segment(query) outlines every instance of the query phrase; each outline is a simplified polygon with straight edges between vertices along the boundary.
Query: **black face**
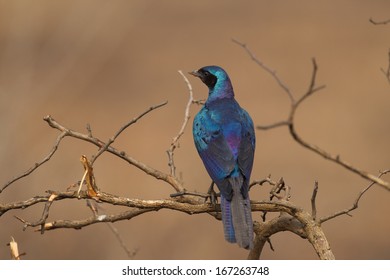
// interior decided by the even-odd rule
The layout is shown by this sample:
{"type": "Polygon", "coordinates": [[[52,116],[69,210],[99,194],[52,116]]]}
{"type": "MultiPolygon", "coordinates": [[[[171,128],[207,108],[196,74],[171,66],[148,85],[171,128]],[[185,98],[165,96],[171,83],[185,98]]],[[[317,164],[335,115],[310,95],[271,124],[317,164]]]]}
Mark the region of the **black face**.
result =
{"type": "Polygon", "coordinates": [[[205,84],[211,89],[214,88],[215,85],[217,81],[217,77],[209,72],[210,71],[204,70],[203,68],[197,71],[198,75],[198,76],[202,81],[205,84]]]}

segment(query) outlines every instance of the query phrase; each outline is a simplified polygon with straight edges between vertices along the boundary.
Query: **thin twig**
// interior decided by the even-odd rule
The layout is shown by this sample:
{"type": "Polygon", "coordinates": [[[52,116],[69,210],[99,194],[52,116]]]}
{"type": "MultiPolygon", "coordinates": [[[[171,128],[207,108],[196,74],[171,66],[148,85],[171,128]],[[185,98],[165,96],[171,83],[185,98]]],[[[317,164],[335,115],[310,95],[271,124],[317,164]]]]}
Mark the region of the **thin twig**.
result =
{"type": "Polygon", "coordinates": [[[390,83],[390,50],[389,48],[388,57],[388,65],[387,70],[386,70],[382,68],[381,69],[382,72],[386,77],[389,83],[390,83]]]}
{"type": "Polygon", "coordinates": [[[257,180],[253,181],[249,184],[249,187],[250,189],[256,185],[260,185],[261,187],[264,183],[268,183],[267,182],[271,184],[272,180],[271,182],[270,176],[272,175],[270,175],[266,178],[261,180],[257,180]]]}
{"type": "Polygon", "coordinates": [[[185,196],[193,196],[200,197],[206,199],[210,197],[210,195],[209,194],[194,192],[189,192],[191,191],[184,190],[184,191],[171,194],[170,195],[171,198],[173,198],[185,196]]]}
{"type": "Polygon", "coordinates": [[[300,97],[293,105],[294,108],[297,108],[303,101],[314,93],[325,88],[325,85],[323,85],[316,87],[316,79],[318,68],[315,58],[312,58],[312,68],[313,66],[312,74],[308,88],[308,89],[305,94],[300,97]]]}
{"type": "Polygon", "coordinates": [[[168,157],[168,164],[170,168],[170,175],[172,176],[176,176],[176,168],[174,162],[174,151],[178,146],[178,142],[180,138],[184,133],[186,127],[190,118],[190,108],[194,100],[193,97],[193,93],[192,86],[188,79],[187,78],[180,69],[179,72],[180,76],[181,75],[187,86],[189,95],[189,99],[188,101],[185,109],[184,120],[181,127],[180,131],[178,133],[173,139],[171,143],[170,147],[167,151],[168,157]]]}
{"type": "MultiPolygon", "coordinates": [[[[334,213],[325,217],[321,217],[323,218],[319,219],[319,223],[321,224],[336,217],[343,215],[346,215],[351,216],[350,213],[351,212],[356,209],[357,209],[359,204],[360,200],[363,196],[372,186],[376,184],[376,182],[371,182],[369,185],[359,192],[359,193],[351,207],[348,208],[334,213]]],[[[389,170],[381,171],[378,177],[379,178],[386,174],[390,172],[390,168],[389,170]]]]}
{"type": "Polygon", "coordinates": [[[287,94],[290,99],[292,105],[295,101],[294,97],[292,93],[288,87],[279,77],[275,70],[274,70],[269,67],[255,56],[251,50],[247,47],[245,43],[241,43],[241,42],[235,39],[232,39],[232,41],[244,49],[253,61],[262,68],[270,74],[276,80],[279,85],[287,94]]]}
{"type": "Polygon", "coordinates": [[[281,177],[277,182],[272,185],[274,186],[270,191],[270,200],[274,200],[273,199],[275,196],[278,200],[282,200],[286,197],[284,195],[280,195],[280,193],[284,188],[285,190],[285,183],[283,179],[283,177],[281,177]]]}
{"type": "Polygon", "coordinates": [[[374,20],[371,18],[369,20],[372,24],[377,25],[385,25],[389,23],[390,23],[390,19],[382,21],[378,21],[374,20]]]}
{"type": "Polygon", "coordinates": [[[92,129],[90,124],[88,123],[87,122],[86,127],[88,134],[88,136],[93,137],[92,133],[92,129]]]}
{"type": "Polygon", "coordinates": [[[133,209],[128,211],[124,211],[117,214],[105,215],[92,216],[86,219],[82,220],[57,220],[52,222],[48,222],[43,225],[45,231],[57,229],[62,228],[67,228],[80,229],[87,226],[98,223],[104,223],[120,221],[125,220],[129,220],[144,213],[149,212],[154,210],[152,209],[133,209]]]}
{"type": "Polygon", "coordinates": [[[315,181],[315,182],[312,195],[311,199],[311,203],[312,213],[313,220],[316,220],[317,215],[316,202],[316,198],[319,186],[318,188],[318,181],[315,181]]]}
{"type": "Polygon", "coordinates": [[[121,236],[117,228],[111,223],[105,223],[114,235],[118,241],[120,245],[127,255],[129,259],[133,259],[136,255],[138,251],[138,248],[136,248],[131,251],[128,249],[121,236]]]}
{"type": "MultiPolygon", "coordinates": [[[[91,162],[91,166],[101,154],[106,151],[108,147],[112,144],[121,133],[130,126],[135,123],[144,116],[146,115],[154,110],[166,105],[169,101],[166,101],[156,105],[150,107],[142,113],[124,125],[115,133],[113,137],[111,137],[105,145],[101,147],[96,155],[92,156],[91,162]]],[[[88,135],[90,136],[90,132],[88,135]]]]}
{"type": "MultiPolygon", "coordinates": [[[[118,230],[112,223],[106,223],[106,224],[110,230],[114,235],[122,249],[124,250],[127,255],[129,259],[133,259],[136,254],[138,250],[139,249],[135,249],[131,252],[127,247],[118,230]]],[[[91,200],[87,200],[87,205],[90,209],[96,218],[97,217],[99,216],[98,211],[98,207],[96,203],[96,201],[91,200]]]]}
{"type": "Polygon", "coordinates": [[[49,215],[49,211],[51,206],[56,199],[57,197],[57,195],[52,193],[48,198],[45,204],[43,212],[41,217],[38,221],[34,222],[28,222],[21,218],[17,216],[14,217],[24,223],[24,227],[23,230],[25,230],[28,226],[33,227],[40,226],[41,235],[42,234],[43,234],[45,230],[44,224],[45,224],[47,219],[49,215]]]}
{"type": "Polygon", "coordinates": [[[22,174],[15,177],[8,182],[0,189],[0,193],[6,189],[9,186],[20,179],[29,175],[33,172],[39,167],[51,159],[51,158],[57,150],[59,146],[62,139],[66,136],[67,136],[67,132],[65,129],[57,138],[51,150],[48,155],[44,157],[41,161],[34,164],[34,166],[33,166],[23,173],[22,174]]]}
{"type": "Polygon", "coordinates": [[[281,122],[277,122],[273,124],[267,125],[257,125],[256,128],[260,130],[267,130],[272,129],[283,126],[289,125],[289,122],[287,121],[279,121],[281,122]]]}

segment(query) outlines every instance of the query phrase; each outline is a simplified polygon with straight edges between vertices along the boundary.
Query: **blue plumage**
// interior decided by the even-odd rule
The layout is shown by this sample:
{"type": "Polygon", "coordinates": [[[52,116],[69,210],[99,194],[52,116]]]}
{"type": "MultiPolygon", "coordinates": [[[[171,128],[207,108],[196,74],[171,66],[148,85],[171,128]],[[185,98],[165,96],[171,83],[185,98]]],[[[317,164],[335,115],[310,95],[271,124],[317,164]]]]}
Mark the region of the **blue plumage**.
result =
{"type": "Polygon", "coordinates": [[[195,145],[208,173],[219,189],[221,194],[221,208],[225,239],[233,243],[237,242],[239,246],[248,249],[253,248],[253,228],[250,202],[248,193],[251,173],[253,164],[255,147],[255,136],[253,122],[248,113],[242,109],[235,99],[232,84],[226,72],[218,66],[207,66],[190,73],[199,78],[209,87],[209,96],[204,106],[194,118],[193,129],[193,134],[195,145]]]}

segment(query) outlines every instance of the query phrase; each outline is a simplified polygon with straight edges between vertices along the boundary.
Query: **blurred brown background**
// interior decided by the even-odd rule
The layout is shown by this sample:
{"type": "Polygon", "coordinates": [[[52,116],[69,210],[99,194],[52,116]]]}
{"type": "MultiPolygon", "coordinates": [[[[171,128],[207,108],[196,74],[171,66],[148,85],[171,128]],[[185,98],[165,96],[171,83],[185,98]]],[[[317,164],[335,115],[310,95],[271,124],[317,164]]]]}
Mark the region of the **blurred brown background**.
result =
{"type": "MultiPolygon", "coordinates": [[[[2,1],[0,5],[0,179],[1,185],[30,167],[49,152],[58,134],[56,130],[49,128],[41,118],[48,114],[70,128],[85,132],[87,122],[91,125],[94,135],[104,140],[109,138],[122,125],[152,105],[168,100],[168,105],[152,113],[125,131],[114,145],[137,159],[168,173],[166,150],[181,126],[188,96],[187,87],[176,70],[188,71],[213,63],[224,67],[230,73],[239,103],[248,110],[256,124],[268,124],[284,119],[289,111],[289,99],[271,77],[252,62],[243,50],[230,40],[235,38],[247,44],[260,60],[275,69],[297,97],[307,89],[311,74],[311,58],[316,57],[319,67],[318,84],[326,84],[326,89],[309,98],[297,113],[297,128],[305,139],[374,174],[389,167],[390,120],[389,115],[390,85],[379,68],[387,68],[390,43],[390,24],[374,26],[368,19],[385,20],[390,18],[390,2],[386,0],[362,1],[140,1],[2,1]]],[[[285,127],[269,131],[257,131],[257,149],[252,179],[261,179],[271,173],[275,180],[282,176],[292,187],[292,202],[310,210],[310,199],[314,181],[319,180],[318,213],[323,216],[350,206],[359,192],[369,182],[306,150],[293,141],[285,127]]],[[[162,210],[115,224],[129,249],[139,249],[135,259],[228,259],[245,258],[248,252],[224,241],[221,224],[208,215],[192,215],[162,210]]],[[[18,241],[21,252],[28,253],[23,259],[122,259],[127,257],[106,224],[93,225],[78,231],[61,229],[40,234],[30,228],[23,232],[21,223],[12,216],[17,215],[34,222],[41,216],[43,204],[25,210],[11,211],[0,218],[0,259],[9,259],[8,244],[11,235],[18,241]]],[[[336,259],[390,259],[390,193],[379,187],[375,187],[364,196],[352,217],[342,216],[323,225],[336,259]]],[[[83,170],[78,158],[84,153],[89,157],[96,152],[96,147],[67,137],[54,158],[30,176],[17,182],[0,195],[0,202],[23,200],[51,189],[63,190],[71,184],[81,179],[83,170]]],[[[104,191],[128,197],[151,199],[167,198],[173,189],[106,153],[96,162],[95,174],[99,187],[104,191]]],[[[189,190],[207,191],[210,180],[194,148],[190,124],[181,140],[175,156],[178,172],[189,190]]],[[[317,259],[316,255],[308,242],[288,232],[273,236],[274,253],[266,245],[262,257],[266,259],[317,259]]],[[[64,201],[53,204],[49,219],[82,219],[92,214],[83,201],[64,201]]],[[[190,78],[196,99],[206,98],[208,89],[198,80],[190,78]]],[[[252,191],[252,199],[261,200],[265,198],[269,187],[252,191]]],[[[103,211],[114,212],[120,210],[103,205],[103,211]]],[[[195,115],[199,107],[193,105],[191,115],[195,115]]]]}

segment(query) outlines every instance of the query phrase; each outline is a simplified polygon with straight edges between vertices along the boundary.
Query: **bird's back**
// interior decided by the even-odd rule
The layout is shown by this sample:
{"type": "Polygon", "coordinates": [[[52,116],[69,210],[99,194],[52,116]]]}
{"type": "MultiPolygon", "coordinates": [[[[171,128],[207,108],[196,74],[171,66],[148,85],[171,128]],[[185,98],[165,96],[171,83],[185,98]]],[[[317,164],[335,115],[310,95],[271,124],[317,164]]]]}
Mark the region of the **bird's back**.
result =
{"type": "MultiPolygon", "coordinates": [[[[221,192],[225,192],[225,197],[229,199],[231,195],[231,187],[225,187],[224,180],[236,172],[243,174],[245,184],[250,178],[253,162],[255,146],[255,139],[253,123],[248,113],[243,109],[239,105],[234,98],[224,98],[213,102],[204,106],[194,119],[193,131],[195,144],[209,174],[220,189],[221,192]]],[[[248,189],[244,185],[243,194],[247,194],[248,189]]]]}

